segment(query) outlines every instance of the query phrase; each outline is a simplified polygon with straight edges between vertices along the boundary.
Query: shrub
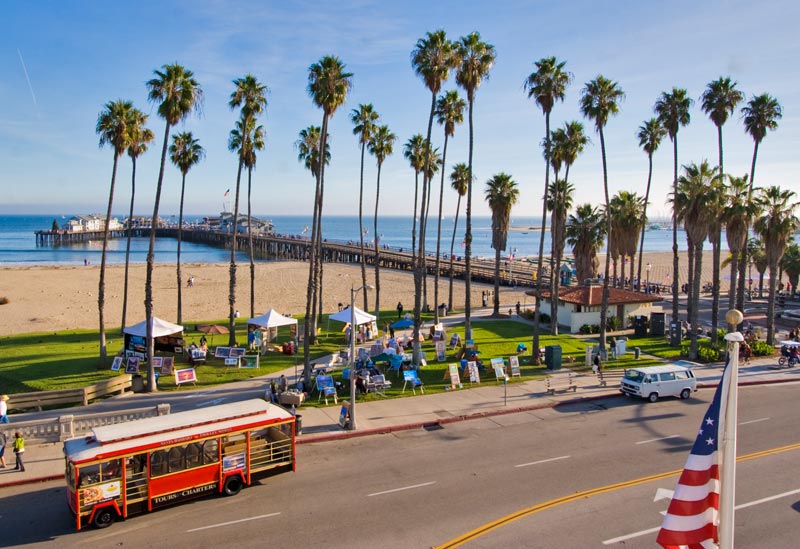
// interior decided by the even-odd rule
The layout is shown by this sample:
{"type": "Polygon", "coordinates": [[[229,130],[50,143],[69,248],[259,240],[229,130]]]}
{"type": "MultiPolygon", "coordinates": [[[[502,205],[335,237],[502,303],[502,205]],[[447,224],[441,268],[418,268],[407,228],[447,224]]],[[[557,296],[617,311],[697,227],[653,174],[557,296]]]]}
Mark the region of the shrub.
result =
{"type": "Polygon", "coordinates": [[[579,333],[584,334],[592,334],[599,333],[600,329],[599,325],[595,325],[583,324],[579,329],[579,333]]]}
{"type": "Polygon", "coordinates": [[[769,356],[775,353],[774,347],[771,346],[764,341],[758,341],[752,342],[751,347],[754,356],[769,356]]]}
{"type": "Polygon", "coordinates": [[[622,328],[621,324],[616,316],[609,316],[606,321],[606,326],[608,331],[616,331],[622,328]]]}
{"type": "Polygon", "coordinates": [[[698,349],[698,359],[702,362],[716,362],[722,360],[723,356],[721,350],[712,346],[709,344],[701,344],[698,349]]]}

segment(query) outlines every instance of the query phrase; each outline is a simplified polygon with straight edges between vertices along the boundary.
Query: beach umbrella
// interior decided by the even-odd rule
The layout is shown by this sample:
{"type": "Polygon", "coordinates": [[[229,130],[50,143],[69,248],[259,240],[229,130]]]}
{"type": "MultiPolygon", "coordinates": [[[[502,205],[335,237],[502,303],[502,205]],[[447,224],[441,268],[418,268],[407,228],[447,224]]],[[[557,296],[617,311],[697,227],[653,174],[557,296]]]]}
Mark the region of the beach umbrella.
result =
{"type": "Polygon", "coordinates": [[[404,318],[394,322],[390,326],[395,329],[403,329],[411,327],[415,323],[410,319],[404,318]]]}
{"type": "Polygon", "coordinates": [[[214,325],[206,325],[198,325],[197,330],[203,333],[210,334],[212,337],[212,345],[213,343],[213,336],[216,334],[228,334],[230,330],[226,327],[221,325],[212,324],[214,325]]]}

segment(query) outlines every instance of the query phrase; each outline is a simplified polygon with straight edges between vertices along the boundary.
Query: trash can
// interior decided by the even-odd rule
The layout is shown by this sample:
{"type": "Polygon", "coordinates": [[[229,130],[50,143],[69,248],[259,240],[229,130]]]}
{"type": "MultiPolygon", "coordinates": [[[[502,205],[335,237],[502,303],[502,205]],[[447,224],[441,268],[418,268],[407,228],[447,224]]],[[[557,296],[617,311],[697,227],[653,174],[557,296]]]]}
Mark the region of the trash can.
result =
{"type": "Polygon", "coordinates": [[[144,380],[142,375],[138,374],[134,374],[132,377],[132,389],[134,393],[139,393],[144,392],[144,380]]]}
{"type": "Polygon", "coordinates": [[[634,318],[634,336],[640,337],[647,336],[648,328],[648,318],[643,315],[639,315],[634,318]]]}
{"type": "Polygon", "coordinates": [[[680,346],[682,341],[682,328],[679,322],[670,322],[670,346],[680,346]]]}
{"type": "Polygon", "coordinates": [[[301,435],[302,433],[302,415],[300,414],[295,414],[295,434],[297,435],[301,435]]]}
{"type": "Polygon", "coordinates": [[[557,345],[550,345],[545,347],[545,362],[547,370],[560,370],[562,365],[562,350],[561,346],[557,345]]]}
{"type": "Polygon", "coordinates": [[[634,358],[639,361],[641,352],[639,347],[634,347],[634,358]]]}

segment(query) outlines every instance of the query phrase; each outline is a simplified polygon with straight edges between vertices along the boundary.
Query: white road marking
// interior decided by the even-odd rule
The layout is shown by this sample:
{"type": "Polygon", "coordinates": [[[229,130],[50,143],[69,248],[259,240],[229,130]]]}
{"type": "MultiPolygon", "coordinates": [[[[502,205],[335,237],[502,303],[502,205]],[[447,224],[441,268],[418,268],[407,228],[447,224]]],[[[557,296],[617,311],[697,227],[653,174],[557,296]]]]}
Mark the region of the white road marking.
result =
{"type": "Polygon", "coordinates": [[[201,407],[214,406],[223,403],[226,399],[223,397],[219,398],[217,398],[207,402],[199,403],[195,404],[195,407],[201,407]]]}
{"type": "Polygon", "coordinates": [[[670,439],[675,438],[677,438],[681,435],[671,435],[669,436],[663,437],[646,440],[637,442],[635,444],[639,445],[658,441],[670,439]]]}
{"type": "Polygon", "coordinates": [[[232,521],[210,525],[192,529],[186,531],[187,533],[205,530],[208,529],[225,526],[265,518],[269,518],[275,516],[280,515],[280,512],[256,516],[232,521]]]}
{"type": "Polygon", "coordinates": [[[533,462],[515,465],[515,468],[525,467],[527,466],[540,464],[570,458],[571,456],[569,455],[562,456],[553,458],[551,458],[537,461],[533,462]]]}
{"type": "MultiPolygon", "coordinates": [[[[800,493],[800,489],[790,491],[786,492],[735,506],[735,510],[738,510],[764,503],[789,496],[800,493]]],[[[648,529],[611,539],[601,542],[605,545],[615,544],[623,541],[657,532],[660,530],[660,526],[658,527],[648,529]]]]}
{"type": "Polygon", "coordinates": [[[429,482],[400,488],[389,490],[368,494],[367,498],[368,497],[387,494],[401,491],[423,487],[432,485],[436,483],[436,481],[431,481],[433,482],[429,482]]]}
{"type": "Polygon", "coordinates": [[[764,421],[771,419],[772,418],[767,417],[766,418],[762,418],[754,420],[744,422],[740,422],[739,425],[745,425],[759,422],[764,421]]]}

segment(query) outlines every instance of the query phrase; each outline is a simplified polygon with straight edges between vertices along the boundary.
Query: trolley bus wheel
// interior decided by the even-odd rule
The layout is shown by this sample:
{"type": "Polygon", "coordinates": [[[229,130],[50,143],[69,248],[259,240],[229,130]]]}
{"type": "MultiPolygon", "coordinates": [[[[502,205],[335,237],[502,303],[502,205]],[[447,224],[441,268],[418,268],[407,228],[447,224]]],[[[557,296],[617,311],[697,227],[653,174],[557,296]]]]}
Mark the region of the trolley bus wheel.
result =
{"type": "Polygon", "coordinates": [[[94,526],[98,529],[103,529],[109,527],[115,521],[116,515],[114,511],[111,508],[107,507],[96,512],[93,521],[94,526]]]}
{"type": "Polygon", "coordinates": [[[227,478],[223,487],[223,491],[226,496],[233,496],[239,493],[243,485],[241,477],[237,475],[235,475],[227,478]]]}

